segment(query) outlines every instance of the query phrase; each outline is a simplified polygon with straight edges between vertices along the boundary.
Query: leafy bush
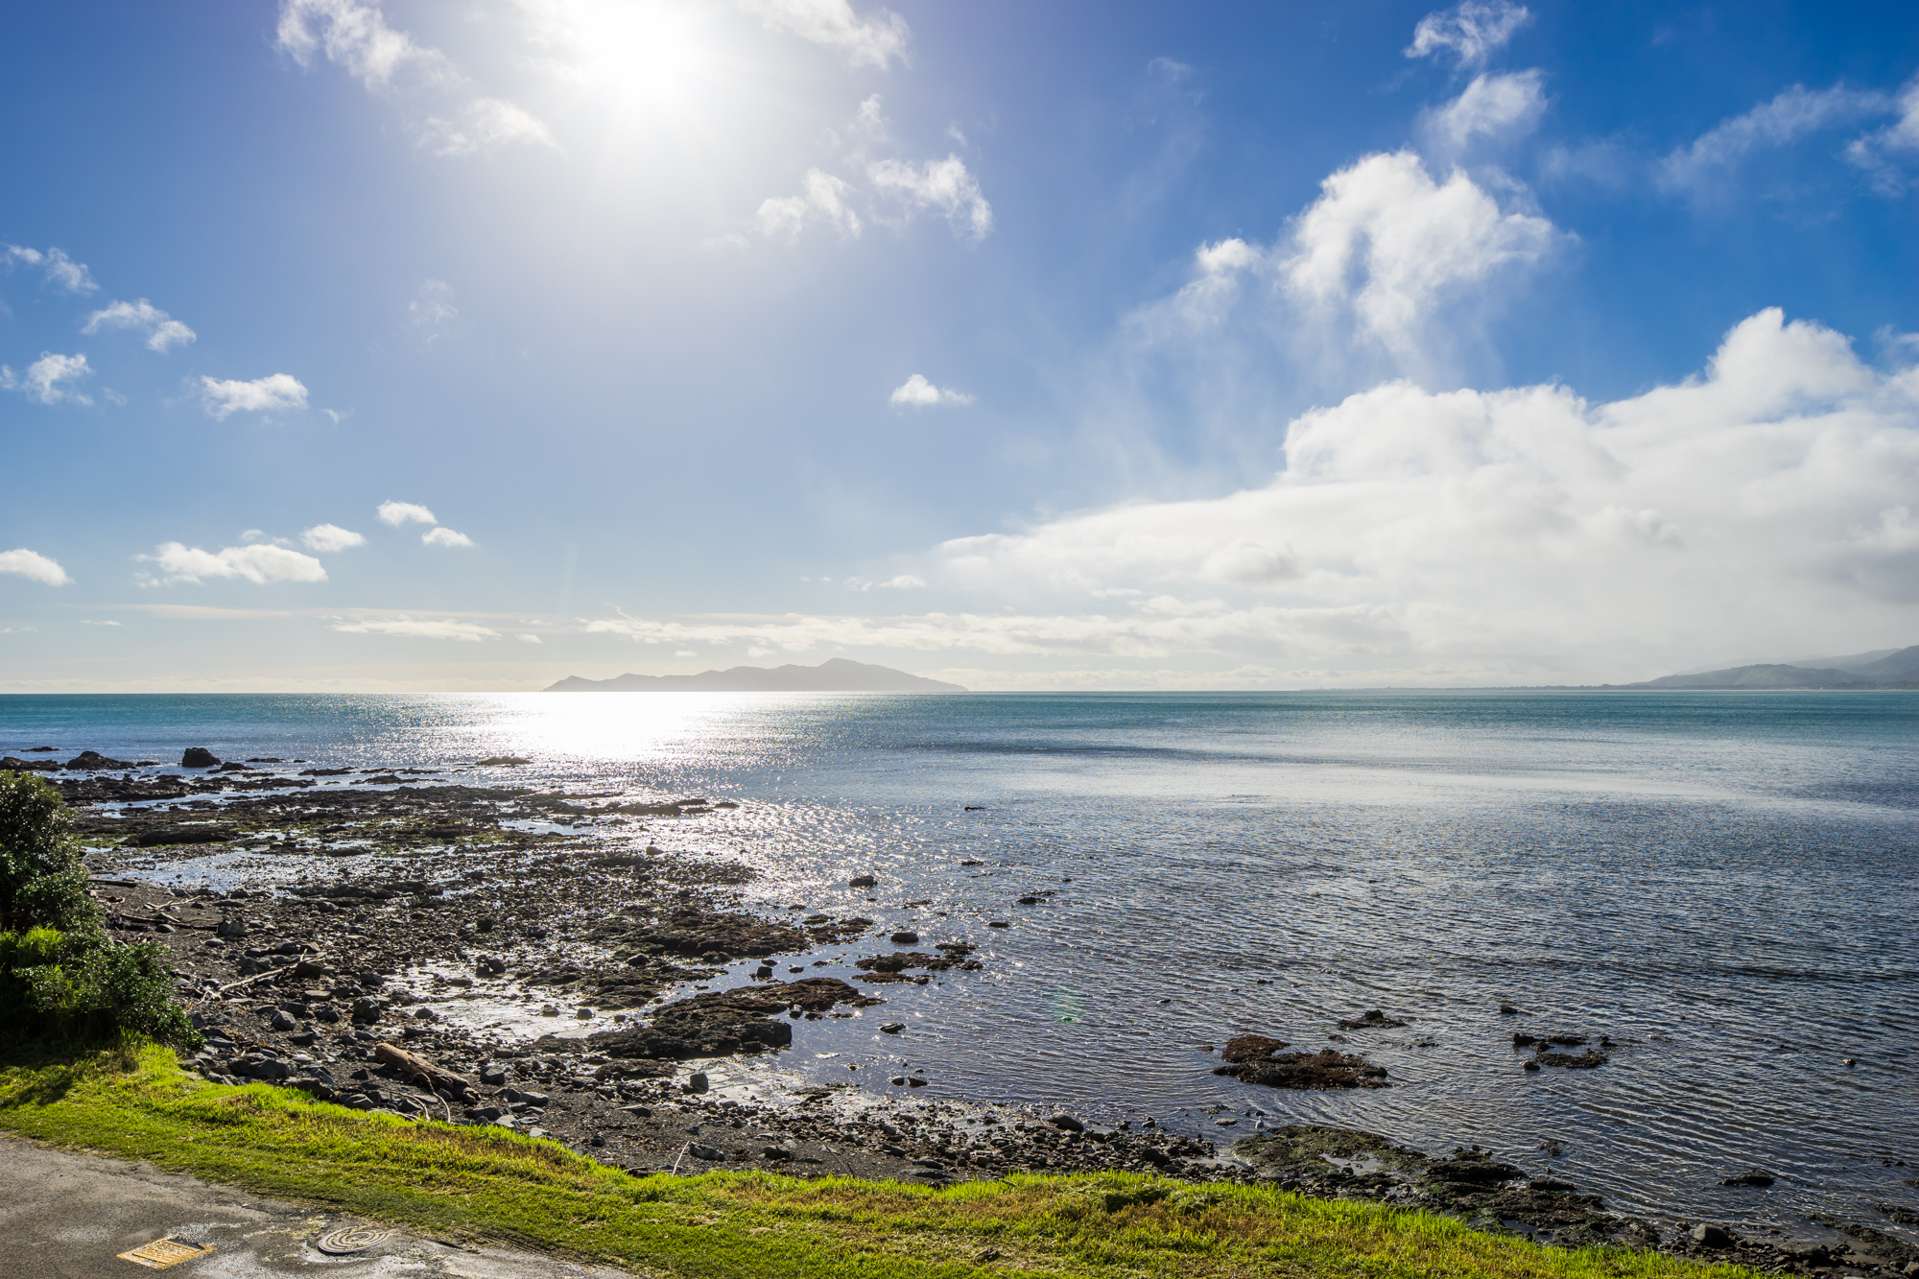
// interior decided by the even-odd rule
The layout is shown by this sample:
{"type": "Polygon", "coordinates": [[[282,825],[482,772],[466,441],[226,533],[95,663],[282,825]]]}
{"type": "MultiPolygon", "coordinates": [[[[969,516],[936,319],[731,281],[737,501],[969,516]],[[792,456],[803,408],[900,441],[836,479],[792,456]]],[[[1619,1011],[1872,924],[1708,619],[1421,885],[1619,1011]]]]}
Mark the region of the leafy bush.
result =
{"type": "Polygon", "coordinates": [[[192,1045],[199,1036],[173,997],[173,984],[160,946],[118,943],[107,936],[101,910],[88,891],[86,870],[58,792],[38,779],[21,774],[0,773],[0,1025],[20,1029],[22,1039],[95,1041],[141,1035],[172,1044],[192,1045]]]}
{"type": "Polygon", "coordinates": [[[72,931],[99,926],[100,911],[87,890],[87,873],[61,796],[51,785],[24,773],[0,772],[0,931],[21,931],[42,926],[72,931]]]}

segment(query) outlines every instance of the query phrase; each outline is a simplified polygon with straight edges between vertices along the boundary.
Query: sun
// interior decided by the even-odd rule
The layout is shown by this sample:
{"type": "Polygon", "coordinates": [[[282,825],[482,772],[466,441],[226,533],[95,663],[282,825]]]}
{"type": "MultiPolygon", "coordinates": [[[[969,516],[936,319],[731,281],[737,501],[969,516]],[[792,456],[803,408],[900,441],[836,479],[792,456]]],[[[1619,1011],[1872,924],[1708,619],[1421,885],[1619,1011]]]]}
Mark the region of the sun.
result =
{"type": "Polygon", "coordinates": [[[635,124],[658,123],[694,114],[711,105],[720,79],[719,44],[710,24],[712,8],[689,0],[565,0],[550,6],[549,42],[560,64],[554,68],[596,102],[612,120],[635,124]]]}

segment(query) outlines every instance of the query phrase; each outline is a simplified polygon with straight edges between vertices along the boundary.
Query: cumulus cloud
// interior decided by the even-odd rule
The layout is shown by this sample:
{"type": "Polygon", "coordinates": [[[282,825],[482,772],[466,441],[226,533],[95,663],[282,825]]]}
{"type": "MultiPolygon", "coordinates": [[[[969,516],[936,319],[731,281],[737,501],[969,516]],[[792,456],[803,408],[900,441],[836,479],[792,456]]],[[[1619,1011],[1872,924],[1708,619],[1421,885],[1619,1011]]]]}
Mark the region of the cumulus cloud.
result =
{"type": "Polygon", "coordinates": [[[287,373],[276,373],[250,380],[216,378],[205,376],[199,377],[199,390],[205,412],[217,420],[223,420],[235,413],[269,413],[303,411],[308,407],[308,390],[298,379],[287,373]]]}
{"type": "Polygon", "coordinates": [[[922,374],[915,372],[889,394],[889,402],[893,407],[915,409],[941,407],[964,407],[975,403],[975,397],[971,394],[950,388],[942,388],[932,383],[922,374]]]}
{"type": "Polygon", "coordinates": [[[389,500],[381,503],[376,513],[380,521],[390,526],[397,527],[410,523],[433,525],[438,521],[430,509],[421,504],[389,500]]]}
{"type": "Polygon", "coordinates": [[[440,526],[428,530],[420,536],[424,545],[446,548],[471,548],[474,544],[472,539],[466,535],[451,528],[440,526]]]}
{"type": "Polygon", "coordinates": [[[879,160],[868,167],[868,178],[877,192],[898,204],[908,214],[931,210],[944,214],[958,234],[979,242],[993,230],[993,213],[976,180],[959,157],[951,153],[943,159],[914,164],[896,159],[879,160]]]}
{"type": "Polygon", "coordinates": [[[326,570],[317,558],[273,543],[261,542],[213,551],[190,547],[176,541],[160,544],[153,553],[137,557],[141,562],[153,564],[158,582],[198,584],[210,579],[237,579],[257,585],[318,582],[327,580],[326,570]]]}
{"type": "MultiPolygon", "coordinates": [[[[1222,661],[1299,660],[1307,668],[1466,678],[1635,679],[1667,669],[1897,641],[1919,624],[1919,529],[1910,495],[1919,483],[1919,366],[1877,369],[1860,360],[1842,334],[1768,309],[1732,328],[1700,376],[1614,402],[1590,402],[1562,384],[1438,392],[1395,381],[1299,416],[1285,433],[1285,469],[1269,483],[1211,499],[1131,504],[1049,521],[1029,531],[957,539],[939,546],[928,567],[937,582],[1007,600],[1135,600],[1134,613],[1096,612],[1044,629],[1029,616],[1013,633],[1028,645],[1041,633],[1073,635],[1083,651],[1178,657],[1183,642],[1222,661]]],[[[990,618],[956,625],[954,646],[992,652],[1011,640],[990,618]]]]}
{"type": "Polygon", "coordinates": [[[842,51],[852,63],[886,69],[893,63],[907,61],[910,32],[904,19],[890,11],[878,8],[863,18],[848,0],[740,0],[742,8],[758,17],[770,29],[842,51]]]}
{"type": "Polygon", "coordinates": [[[360,82],[371,93],[397,98],[399,89],[433,97],[446,105],[443,110],[428,111],[414,125],[421,147],[443,156],[462,156],[503,146],[521,144],[554,145],[545,125],[519,105],[476,91],[469,79],[439,50],[421,44],[408,33],[390,24],[377,0],[282,0],[276,35],[276,45],[302,67],[310,67],[320,57],[360,82]]]}
{"type": "Polygon", "coordinates": [[[175,347],[192,343],[198,338],[194,330],[154,305],[145,297],[132,302],[117,300],[91,314],[83,327],[83,334],[94,335],[104,328],[144,331],[148,348],[162,354],[175,347]]]}
{"type": "Polygon", "coordinates": [[[307,528],[302,535],[302,541],[308,549],[321,553],[336,553],[364,545],[366,540],[363,534],[330,523],[322,523],[307,528]]]}
{"type": "Polygon", "coordinates": [[[1456,99],[1427,113],[1422,120],[1426,132],[1445,153],[1459,154],[1478,142],[1498,144],[1525,136],[1535,129],[1546,108],[1542,71],[1534,69],[1510,73],[1483,73],[1474,77],[1456,99]]]}
{"type": "Polygon", "coordinates": [[[1412,42],[1404,52],[1407,58],[1449,57],[1461,66],[1482,66],[1491,55],[1506,44],[1533,16],[1525,6],[1502,0],[1465,0],[1453,8],[1428,14],[1416,25],[1412,42]]]}
{"type": "Polygon", "coordinates": [[[1795,84],[1768,100],[1723,121],[1688,144],[1675,149],[1662,160],[1656,177],[1666,190],[1700,196],[1720,195],[1745,161],[1755,153],[1787,147],[1813,135],[1885,113],[1894,102],[1889,94],[1837,85],[1819,90],[1795,84]]]}
{"type": "Polygon", "coordinates": [[[16,244],[0,244],[0,266],[8,267],[21,266],[38,270],[47,283],[70,293],[83,294],[95,292],[98,287],[86,265],[72,259],[62,249],[55,247],[44,250],[16,244]]]}
{"type": "Polygon", "coordinates": [[[27,548],[15,548],[0,552],[0,574],[18,575],[45,585],[58,587],[70,584],[72,579],[57,561],[27,548]]]}
{"type": "Polygon", "coordinates": [[[810,223],[823,223],[844,237],[857,238],[863,231],[862,220],[850,205],[850,187],[844,180],[818,169],[810,169],[803,177],[801,194],[764,199],[757,212],[757,223],[762,236],[796,241],[810,223]]]}
{"type": "Polygon", "coordinates": [[[379,635],[473,643],[500,638],[500,632],[480,624],[449,619],[365,619],[335,622],[330,629],[347,634],[379,635]]]}
{"type": "Polygon", "coordinates": [[[538,634],[527,632],[516,634],[516,639],[522,643],[534,646],[539,646],[543,645],[543,638],[538,634]]]}
{"type": "Polygon", "coordinates": [[[90,377],[92,372],[85,355],[44,352],[21,373],[17,373],[9,366],[0,364],[0,390],[17,390],[36,403],[51,406],[67,403],[90,406],[92,399],[78,388],[78,384],[90,377]]]}
{"type": "MultiPolygon", "coordinates": [[[[1482,284],[1504,268],[1540,262],[1560,238],[1550,221],[1535,214],[1501,206],[1494,196],[1462,171],[1436,182],[1415,153],[1403,151],[1370,155],[1324,179],[1318,200],[1296,219],[1279,265],[1282,281],[1295,298],[1320,307],[1350,309],[1362,331],[1396,354],[1406,355],[1417,349],[1420,332],[1435,308],[1468,286],[1482,284]]],[[[1240,256],[1235,248],[1230,265],[1239,266],[1240,256]]]]}

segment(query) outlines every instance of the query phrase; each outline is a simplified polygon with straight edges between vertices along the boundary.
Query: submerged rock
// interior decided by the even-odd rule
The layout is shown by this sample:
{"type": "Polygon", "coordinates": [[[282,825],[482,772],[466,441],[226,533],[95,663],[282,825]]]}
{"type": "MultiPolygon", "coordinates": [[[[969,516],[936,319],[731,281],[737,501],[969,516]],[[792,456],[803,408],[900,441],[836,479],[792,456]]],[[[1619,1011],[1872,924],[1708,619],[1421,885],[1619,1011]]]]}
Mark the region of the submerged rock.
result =
{"type": "Polygon", "coordinates": [[[1285,1042],[1262,1035],[1241,1035],[1228,1041],[1223,1052],[1227,1063],[1217,1068],[1214,1073],[1269,1087],[1310,1090],[1330,1090],[1356,1088],[1377,1088],[1389,1086],[1385,1069],[1357,1056],[1328,1049],[1317,1052],[1285,1051],[1285,1042]]]}
{"type": "Polygon", "coordinates": [[[1356,1017],[1343,1019],[1338,1024],[1340,1029],[1348,1031],[1368,1029],[1401,1028],[1410,1024],[1407,1020],[1389,1016],[1383,1010],[1375,1008],[1367,1011],[1356,1017]]]}

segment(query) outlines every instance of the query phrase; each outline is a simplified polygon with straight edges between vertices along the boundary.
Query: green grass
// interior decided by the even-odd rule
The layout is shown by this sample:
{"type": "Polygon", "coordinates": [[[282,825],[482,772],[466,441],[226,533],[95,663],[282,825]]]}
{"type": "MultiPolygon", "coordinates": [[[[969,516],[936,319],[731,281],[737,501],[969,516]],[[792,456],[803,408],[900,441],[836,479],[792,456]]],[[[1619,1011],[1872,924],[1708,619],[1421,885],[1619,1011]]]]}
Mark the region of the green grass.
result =
{"type": "Polygon", "coordinates": [[[219,1086],[184,1073],[171,1051],[150,1046],[73,1061],[18,1061],[0,1067],[0,1129],[56,1144],[142,1159],[168,1169],[439,1234],[517,1243],[613,1262],[647,1275],[741,1279],[954,1279],[974,1275],[1159,1277],[1193,1279],[1263,1276],[1678,1276],[1729,1279],[1751,1273],[1621,1250],[1561,1250],[1477,1232],[1438,1216],[1231,1184],[1196,1184],[1136,1175],[1026,1176],[935,1189],[893,1182],[744,1173],[636,1177],[572,1153],[555,1143],[491,1128],[418,1123],[321,1104],[267,1085],[219,1086]]]}

